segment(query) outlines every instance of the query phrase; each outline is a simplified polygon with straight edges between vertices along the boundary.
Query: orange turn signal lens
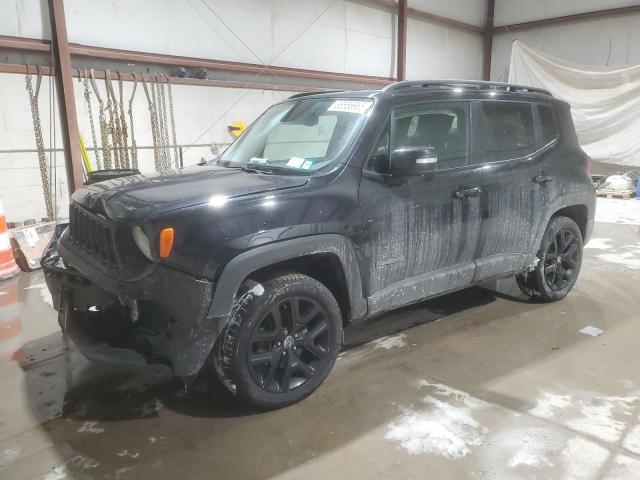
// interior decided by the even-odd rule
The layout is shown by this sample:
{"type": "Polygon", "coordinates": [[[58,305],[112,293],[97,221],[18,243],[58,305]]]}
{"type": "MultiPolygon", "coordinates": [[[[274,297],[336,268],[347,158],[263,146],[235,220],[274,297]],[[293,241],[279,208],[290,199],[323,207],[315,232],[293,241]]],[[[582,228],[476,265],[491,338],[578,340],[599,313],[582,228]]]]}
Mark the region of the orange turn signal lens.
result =
{"type": "Polygon", "coordinates": [[[166,258],[170,255],[172,248],[174,237],[174,229],[169,227],[162,229],[160,233],[159,248],[159,254],[160,258],[166,258]]]}

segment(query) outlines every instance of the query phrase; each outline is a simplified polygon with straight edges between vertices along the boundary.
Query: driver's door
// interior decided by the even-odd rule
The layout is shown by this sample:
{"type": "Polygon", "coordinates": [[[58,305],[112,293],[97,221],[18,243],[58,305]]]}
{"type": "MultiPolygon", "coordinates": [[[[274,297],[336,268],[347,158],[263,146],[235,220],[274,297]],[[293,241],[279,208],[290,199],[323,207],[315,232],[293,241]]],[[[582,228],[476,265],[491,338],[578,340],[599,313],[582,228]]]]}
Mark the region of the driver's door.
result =
{"type": "Polygon", "coordinates": [[[473,190],[482,183],[482,170],[470,161],[469,101],[446,102],[416,103],[395,108],[388,125],[381,134],[363,173],[359,194],[366,239],[365,245],[366,285],[370,314],[394,308],[445,292],[469,285],[473,279],[480,226],[480,192],[473,190]],[[390,153],[393,149],[418,146],[434,147],[439,161],[433,172],[417,176],[392,175],[390,165],[390,153]]]}

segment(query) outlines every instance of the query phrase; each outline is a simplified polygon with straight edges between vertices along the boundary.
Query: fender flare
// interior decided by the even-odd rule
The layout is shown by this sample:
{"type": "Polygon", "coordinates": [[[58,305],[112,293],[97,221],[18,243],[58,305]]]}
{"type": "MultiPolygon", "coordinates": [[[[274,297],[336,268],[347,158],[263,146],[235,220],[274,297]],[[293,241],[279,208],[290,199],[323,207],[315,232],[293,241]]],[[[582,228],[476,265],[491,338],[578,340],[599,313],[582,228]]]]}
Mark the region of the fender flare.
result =
{"type": "Polygon", "coordinates": [[[351,319],[359,319],[365,317],[367,310],[367,303],[363,293],[363,288],[359,265],[354,246],[346,237],[338,234],[323,234],[292,239],[260,246],[240,254],[227,263],[218,279],[210,309],[209,317],[227,317],[231,312],[236,293],[244,279],[257,270],[284,261],[320,253],[328,253],[337,256],[342,265],[346,281],[351,311],[351,319]]]}

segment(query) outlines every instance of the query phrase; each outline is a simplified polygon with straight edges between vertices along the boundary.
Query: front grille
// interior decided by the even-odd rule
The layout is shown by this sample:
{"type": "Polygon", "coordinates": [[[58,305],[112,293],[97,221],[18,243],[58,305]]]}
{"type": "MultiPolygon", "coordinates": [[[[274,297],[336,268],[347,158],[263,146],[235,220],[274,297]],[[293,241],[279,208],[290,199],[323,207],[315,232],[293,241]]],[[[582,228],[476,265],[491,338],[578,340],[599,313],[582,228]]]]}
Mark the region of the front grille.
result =
{"type": "Polygon", "coordinates": [[[97,259],[102,264],[114,267],[118,265],[117,258],[114,248],[113,235],[112,227],[110,223],[98,216],[90,213],[75,204],[71,204],[70,209],[70,237],[74,244],[80,247],[91,256],[97,259]]]}

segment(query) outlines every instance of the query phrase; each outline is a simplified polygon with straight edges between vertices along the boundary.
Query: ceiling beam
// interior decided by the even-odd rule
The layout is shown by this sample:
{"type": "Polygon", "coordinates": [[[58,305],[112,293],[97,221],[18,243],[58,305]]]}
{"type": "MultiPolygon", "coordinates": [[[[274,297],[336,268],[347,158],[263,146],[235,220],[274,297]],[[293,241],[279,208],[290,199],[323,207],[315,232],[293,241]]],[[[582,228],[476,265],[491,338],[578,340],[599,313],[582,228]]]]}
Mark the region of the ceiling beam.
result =
{"type": "Polygon", "coordinates": [[[410,7],[408,10],[408,17],[414,19],[429,22],[437,23],[445,26],[459,29],[482,35],[483,31],[482,27],[445,17],[433,14],[410,7]]]}
{"type": "Polygon", "coordinates": [[[34,52],[43,52],[47,53],[50,52],[50,42],[46,40],[42,40],[29,38],[0,35],[0,48],[5,49],[34,52]]]}
{"type": "MultiPolygon", "coordinates": [[[[482,27],[431,13],[408,6],[407,13],[408,18],[422,21],[435,23],[450,27],[472,32],[480,35],[483,31],[482,27]]],[[[376,7],[392,13],[397,13],[399,8],[399,2],[396,0],[347,0],[353,3],[357,3],[371,7],[376,7]]]]}
{"type": "MultiPolygon", "coordinates": [[[[248,74],[270,75],[291,78],[303,78],[324,81],[349,82],[357,84],[374,85],[384,85],[393,82],[396,78],[341,73],[283,67],[267,66],[255,64],[161,54],[88,46],[79,44],[69,43],[69,51],[72,56],[125,62],[129,63],[156,64],[166,66],[194,68],[205,68],[209,70],[215,70],[248,74]]],[[[50,52],[50,41],[16,37],[0,36],[0,49],[9,49],[33,52],[50,52]]]]}
{"type": "MultiPolygon", "coordinates": [[[[322,87],[280,84],[261,82],[250,82],[210,79],[202,80],[195,78],[185,78],[168,76],[170,83],[174,85],[184,85],[207,86],[222,88],[236,88],[240,89],[244,88],[262,90],[294,92],[322,91],[326,90],[331,91],[335,91],[335,89],[322,87]]],[[[20,64],[14,64],[0,63],[0,73],[23,74],[29,73],[34,74],[38,72],[33,65],[28,66],[20,64]]],[[[133,81],[135,77],[138,81],[142,80],[142,73],[122,73],[122,81],[133,81]]],[[[50,76],[55,74],[55,69],[48,67],[41,67],[39,72],[43,75],[50,76]]],[[[94,72],[95,79],[104,79],[106,75],[104,70],[99,70],[94,72]]],[[[71,71],[74,78],[83,78],[81,70],[76,68],[71,71]]],[[[112,80],[119,80],[119,73],[113,70],[110,74],[112,80]]],[[[154,75],[144,73],[145,79],[151,80],[154,75]]]]}
{"type": "Polygon", "coordinates": [[[508,25],[494,26],[494,33],[500,33],[544,27],[580,21],[590,20],[631,14],[640,13],[640,5],[633,5],[633,6],[614,8],[595,11],[568,15],[531,21],[508,25]]]}

